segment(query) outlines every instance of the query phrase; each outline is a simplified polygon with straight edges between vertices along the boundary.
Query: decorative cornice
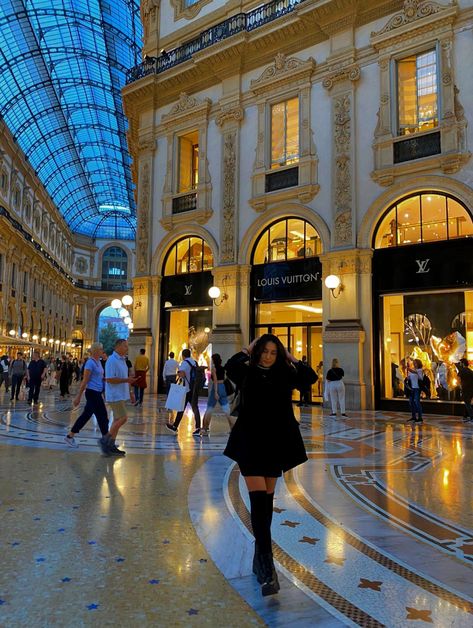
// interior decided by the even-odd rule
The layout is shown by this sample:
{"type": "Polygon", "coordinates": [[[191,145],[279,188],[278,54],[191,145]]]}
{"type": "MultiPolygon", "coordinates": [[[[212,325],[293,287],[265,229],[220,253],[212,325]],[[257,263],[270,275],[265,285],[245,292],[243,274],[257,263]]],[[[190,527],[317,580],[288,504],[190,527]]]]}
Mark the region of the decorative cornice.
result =
{"type": "Polygon", "coordinates": [[[200,12],[203,7],[212,0],[199,0],[189,5],[186,4],[185,0],[170,0],[171,5],[174,7],[174,21],[184,18],[189,20],[195,17],[200,12]]]}
{"type": "Polygon", "coordinates": [[[330,74],[324,78],[322,84],[325,89],[331,90],[334,85],[341,82],[348,81],[355,82],[359,80],[361,76],[361,70],[359,65],[355,64],[340,69],[330,74]]]}
{"type": "Polygon", "coordinates": [[[392,17],[384,27],[379,31],[371,33],[371,42],[373,45],[380,44],[385,41],[398,36],[400,30],[411,29],[422,26],[426,18],[432,18],[428,21],[435,21],[456,15],[458,8],[457,0],[452,0],[451,4],[445,5],[432,1],[405,0],[403,10],[392,17]],[[419,24],[414,24],[419,21],[419,24]]]}
{"type": "Polygon", "coordinates": [[[316,63],[311,56],[307,61],[303,61],[295,57],[288,57],[283,53],[279,52],[276,56],[273,64],[265,69],[261,75],[256,79],[252,80],[250,84],[250,89],[257,94],[274,88],[275,84],[289,81],[294,82],[305,76],[309,78],[314,71],[316,63]]]}
{"type": "Polygon", "coordinates": [[[196,115],[204,113],[207,115],[212,104],[210,98],[205,98],[201,100],[193,96],[189,96],[186,92],[181,92],[178,103],[174,104],[169,113],[162,116],[162,123],[169,123],[189,115],[189,114],[196,115]]]}
{"type": "Polygon", "coordinates": [[[222,108],[221,112],[216,116],[215,122],[218,127],[223,127],[225,123],[230,122],[235,122],[239,123],[243,120],[244,116],[244,111],[242,107],[238,106],[236,107],[232,106],[227,108],[222,108]]]}

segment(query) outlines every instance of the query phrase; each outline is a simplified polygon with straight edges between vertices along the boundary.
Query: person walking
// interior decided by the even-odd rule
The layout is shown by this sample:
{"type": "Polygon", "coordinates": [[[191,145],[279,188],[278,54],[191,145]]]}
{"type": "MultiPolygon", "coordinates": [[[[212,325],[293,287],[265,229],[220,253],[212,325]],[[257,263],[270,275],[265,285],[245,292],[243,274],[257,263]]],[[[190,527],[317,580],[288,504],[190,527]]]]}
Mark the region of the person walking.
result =
{"type": "Polygon", "coordinates": [[[5,392],[9,393],[9,382],[10,384],[9,375],[9,367],[10,363],[7,355],[6,354],[1,357],[0,362],[0,389],[3,382],[5,388],[5,392]]]}
{"type": "Polygon", "coordinates": [[[115,443],[119,430],[127,421],[127,411],[125,403],[129,400],[135,404],[135,399],[132,386],[135,382],[135,378],[129,376],[129,370],[127,365],[128,343],[126,339],[119,339],[115,343],[112,355],[108,357],[105,366],[105,398],[110,407],[113,412],[113,422],[108,432],[100,439],[100,443],[104,451],[114,454],[125,455],[124,451],[117,448],[115,443]]]}
{"type": "Polygon", "coordinates": [[[338,359],[335,357],[332,361],[332,365],[326,375],[326,391],[325,396],[330,400],[332,413],[329,416],[337,416],[337,401],[342,415],[342,416],[346,417],[345,408],[345,388],[343,380],[344,374],[344,370],[340,367],[338,359]]]}
{"type": "Polygon", "coordinates": [[[57,371],[56,376],[59,380],[60,392],[60,396],[63,400],[69,393],[69,386],[70,372],[71,372],[69,360],[66,355],[62,355],[62,357],[57,371]]]}
{"type": "Polygon", "coordinates": [[[407,376],[404,383],[406,392],[408,393],[408,399],[411,412],[411,418],[407,421],[412,421],[418,423],[422,423],[422,408],[420,400],[420,386],[419,382],[423,379],[423,366],[421,360],[417,359],[412,360],[408,358],[407,363],[407,376]]]}
{"type": "Polygon", "coordinates": [[[464,421],[473,421],[473,408],[472,404],[473,392],[473,372],[469,367],[469,363],[466,358],[462,358],[456,366],[460,382],[462,396],[466,412],[466,416],[464,417],[464,421]]]}
{"type": "Polygon", "coordinates": [[[26,363],[23,357],[23,353],[19,351],[16,358],[10,364],[9,369],[9,373],[11,384],[11,401],[15,400],[19,401],[19,394],[21,385],[23,381],[26,376],[26,363]]]}
{"type": "MultiPolygon", "coordinates": [[[[80,385],[79,391],[73,401],[73,408],[77,408],[80,404],[82,396],[85,390],[86,404],[81,414],[74,423],[65,439],[66,444],[72,448],[77,448],[78,445],[75,439],[77,435],[93,415],[96,417],[102,436],[108,435],[108,415],[103,396],[104,388],[104,371],[100,359],[103,352],[103,346],[100,342],[96,342],[91,345],[90,355],[85,364],[83,378],[80,385]]],[[[100,446],[104,454],[116,454],[116,452],[104,447],[99,440],[100,446]]]]}
{"type": "Polygon", "coordinates": [[[308,365],[304,365],[287,351],[277,337],[271,334],[265,334],[230,359],[225,366],[228,377],[237,385],[241,395],[238,418],[230,434],[224,454],[237,462],[249,492],[251,521],[255,543],[255,553],[253,561],[253,571],[262,587],[262,596],[276,594],[280,588],[272,557],[271,527],[275,486],[278,478],[285,472],[307,461],[305,448],[293,410],[292,395],[294,389],[305,390],[316,381],[316,374],[308,365]]]}
{"type": "Polygon", "coordinates": [[[177,432],[185,410],[189,403],[194,414],[195,424],[195,429],[192,436],[200,436],[201,418],[198,403],[198,399],[197,380],[196,376],[198,366],[196,361],[191,357],[191,353],[189,349],[183,349],[182,354],[183,360],[179,366],[178,375],[184,383],[186,393],[184,409],[177,413],[174,423],[166,422],[166,426],[170,431],[177,432]]]}
{"type": "Polygon", "coordinates": [[[145,350],[143,347],[140,351],[140,355],[136,357],[134,364],[134,372],[135,378],[134,391],[136,400],[134,406],[142,406],[143,402],[144,391],[147,386],[147,382],[146,377],[149,370],[149,359],[145,354],[145,350]]]}
{"type": "Polygon", "coordinates": [[[47,377],[47,366],[44,360],[41,359],[39,351],[35,350],[32,355],[32,358],[27,368],[26,377],[29,387],[28,404],[32,404],[37,405],[39,402],[39,396],[42,382],[47,377]]]}
{"type": "Polygon", "coordinates": [[[231,429],[233,424],[230,415],[231,412],[227,396],[225,385],[225,369],[222,365],[222,358],[218,353],[214,353],[211,358],[211,374],[210,379],[211,383],[209,391],[207,406],[203,419],[203,426],[200,432],[202,436],[208,435],[210,428],[210,424],[212,416],[215,409],[218,402],[226,415],[231,429]]]}
{"type": "MultiPolygon", "coordinates": [[[[310,407],[311,403],[311,388],[309,388],[305,390],[300,392],[300,400],[297,404],[298,407],[310,407]]],[[[301,361],[304,365],[309,366],[307,359],[308,358],[304,355],[301,360],[301,361]]]]}
{"type": "Polygon", "coordinates": [[[179,365],[178,361],[174,359],[175,355],[174,352],[169,352],[169,359],[165,361],[162,373],[166,388],[166,393],[168,393],[170,389],[170,385],[173,383],[176,383],[177,372],[179,365]]]}

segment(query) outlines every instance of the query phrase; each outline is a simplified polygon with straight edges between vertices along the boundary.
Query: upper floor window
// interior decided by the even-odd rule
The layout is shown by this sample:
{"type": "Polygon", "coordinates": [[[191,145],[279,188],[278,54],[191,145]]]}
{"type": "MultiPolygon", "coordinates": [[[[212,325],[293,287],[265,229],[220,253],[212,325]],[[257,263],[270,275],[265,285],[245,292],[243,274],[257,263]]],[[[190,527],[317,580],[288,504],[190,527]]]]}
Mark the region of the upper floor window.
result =
{"type": "Polygon", "coordinates": [[[3,193],[6,193],[8,188],[8,174],[4,168],[0,172],[0,188],[3,193]]]}
{"type": "Polygon", "coordinates": [[[127,285],[128,271],[128,257],[126,252],[120,247],[115,246],[113,247],[109,247],[104,253],[102,261],[102,282],[104,289],[125,287],[127,285]]]}
{"type": "Polygon", "coordinates": [[[297,97],[271,105],[271,169],[277,168],[293,164],[299,162],[299,98],[297,97]]]}
{"type": "Polygon", "coordinates": [[[11,277],[11,287],[12,289],[16,289],[16,278],[17,280],[16,271],[16,264],[14,263],[12,264],[11,277]]]}
{"type": "Polygon", "coordinates": [[[17,209],[20,207],[21,193],[19,187],[16,187],[14,191],[13,200],[13,204],[15,209],[17,209]]]}
{"type": "Polygon", "coordinates": [[[404,198],[388,209],[384,217],[380,222],[374,238],[374,248],[382,248],[467,237],[473,237],[473,222],[471,214],[460,202],[449,196],[433,192],[427,192],[404,198]]]}
{"type": "Polygon", "coordinates": [[[0,252],[0,284],[4,283],[3,282],[3,266],[4,268],[3,260],[3,256],[0,252]]]}
{"type": "Polygon", "coordinates": [[[188,192],[196,189],[198,182],[199,148],[198,130],[193,132],[183,135],[178,138],[179,144],[178,184],[178,193],[188,192]]]}
{"type": "Polygon", "coordinates": [[[438,98],[437,75],[437,53],[435,49],[430,51],[410,56],[397,61],[398,123],[398,135],[406,135],[438,127],[438,98]]]}
{"type": "Polygon", "coordinates": [[[210,248],[202,238],[198,237],[185,237],[174,244],[168,253],[164,265],[164,274],[165,276],[210,270],[213,266],[213,256],[210,248]]]}
{"type": "Polygon", "coordinates": [[[295,218],[290,218],[278,221],[269,226],[260,236],[255,246],[253,256],[252,263],[257,264],[294,259],[299,259],[317,256],[322,252],[320,236],[312,225],[303,219],[295,218]]]}

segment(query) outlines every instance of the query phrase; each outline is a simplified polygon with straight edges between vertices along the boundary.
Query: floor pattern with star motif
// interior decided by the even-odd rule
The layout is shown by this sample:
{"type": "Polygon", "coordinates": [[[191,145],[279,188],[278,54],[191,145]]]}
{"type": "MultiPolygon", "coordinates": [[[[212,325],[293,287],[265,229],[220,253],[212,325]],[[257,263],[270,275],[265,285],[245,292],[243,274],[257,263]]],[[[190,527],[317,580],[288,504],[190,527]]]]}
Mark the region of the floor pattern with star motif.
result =
{"type": "Polygon", "coordinates": [[[78,414],[71,411],[71,400],[59,400],[56,391],[42,391],[40,406],[13,403],[2,390],[0,394],[0,519],[1,523],[0,626],[193,626],[240,627],[253,626],[473,626],[473,424],[445,416],[426,416],[422,426],[406,423],[406,415],[392,412],[351,412],[349,417],[332,418],[318,406],[296,410],[310,461],[286,474],[277,484],[272,530],[274,555],[282,587],[279,595],[263,598],[251,568],[253,552],[248,494],[237,466],[222,454],[229,432],[224,415],[214,415],[209,437],[193,437],[193,415],[185,416],[177,435],[167,431],[163,396],[146,395],[143,408],[129,408],[129,422],[120,432],[117,444],[127,452],[126,457],[103,457],[97,443],[100,433],[92,420],[78,436],[79,449],[68,449],[63,437],[78,414]]]}

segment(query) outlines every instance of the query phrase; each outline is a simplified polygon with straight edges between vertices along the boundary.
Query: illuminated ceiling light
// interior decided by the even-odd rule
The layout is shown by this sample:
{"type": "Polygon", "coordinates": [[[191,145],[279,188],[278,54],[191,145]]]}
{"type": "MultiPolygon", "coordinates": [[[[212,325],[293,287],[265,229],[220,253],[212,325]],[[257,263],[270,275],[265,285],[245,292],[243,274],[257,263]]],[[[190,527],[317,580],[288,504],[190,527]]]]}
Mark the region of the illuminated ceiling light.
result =
{"type": "Polygon", "coordinates": [[[111,303],[111,307],[116,309],[120,309],[122,305],[122,301],[119,299],[113,299],[111,303]]]}
{"type": "Polygon", "coordinates": [[[10,337],[11,336],[15,336],[16,335],[16,331],[13,329],[12,328],[9,332],[10,337]]]}
{"type": "Polygon", "coordinates": [[[49,341],[50,344],[53,344],[54,343],[54,339],[52,338],[50,338],[49,341]]]}
{"type": "Polygon", "coordinates": [[[46,337],[42,337],[41,340],[42,343],[44,343],[48,340],[47,339],[46,337]]]}
{"type": "Polygon", "coordinates": [[[32,340],[36,341],[37,339],[38,341],[38,337],[37,335],[33,335],[32,338],[32,340]]]}
{"type": "Polygon", "coordinates": [[[287,308],[299,310],[313,313],[320,314],[323,312],[322,308],[316,308],[311,306],[292,304],[290,305],[286,305],[287,308]]]}
{"type": "Polygon", "coordinates": [[[210,328],[209,327],[205,327],[204,330],[205,333],[209,333],[210,332],[210,328]]]}
{"type": "Polygon", "coordinates": [[[56,339],[55,342],[56,345],[59,345],[60,344],[60,340],[56,339]]]}
{"type": "Polygon", "coordinates": [[[29,335],[25,332],[22,333],[22,338],[26,339],[28,336],[29,335]]]}
{"type": "Polygon", "coordinates": [[[127,306],[131,305],[133,302],[133,297],[130,295],[125,295],[122,299],[122,303],[127,306]]]}

